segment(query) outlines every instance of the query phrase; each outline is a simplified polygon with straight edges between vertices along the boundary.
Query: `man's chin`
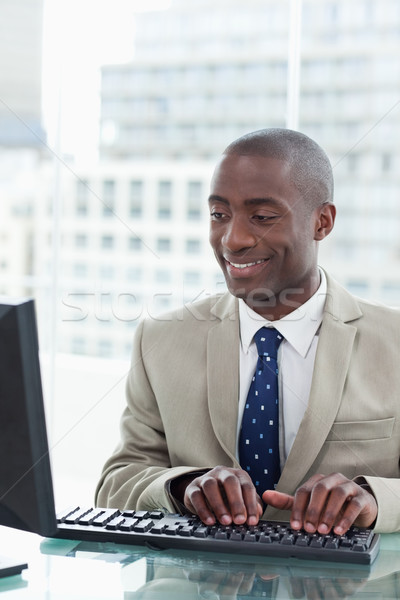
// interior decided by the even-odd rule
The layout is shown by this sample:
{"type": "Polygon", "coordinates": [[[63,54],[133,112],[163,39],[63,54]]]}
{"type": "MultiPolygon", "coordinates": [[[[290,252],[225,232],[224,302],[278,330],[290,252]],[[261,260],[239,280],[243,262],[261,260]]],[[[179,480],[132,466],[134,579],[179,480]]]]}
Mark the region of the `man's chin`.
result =
{"type": "Polygon", "coordinates": [[[248,290],[242,287],[234,286],[228,284],[228,289],[232,295],[239,299],[241,299],[252,308],[268,308],[276,306],[276,299],[275,295],[271,290],[264,288],[248,290]]]}

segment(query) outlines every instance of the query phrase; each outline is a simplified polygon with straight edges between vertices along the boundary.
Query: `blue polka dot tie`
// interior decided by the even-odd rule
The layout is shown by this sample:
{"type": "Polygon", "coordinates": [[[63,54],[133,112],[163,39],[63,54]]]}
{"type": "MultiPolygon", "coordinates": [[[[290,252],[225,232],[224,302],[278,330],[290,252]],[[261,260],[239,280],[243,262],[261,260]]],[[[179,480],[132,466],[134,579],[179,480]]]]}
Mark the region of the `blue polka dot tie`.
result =
{"type": "Polygon", "coordinates": [[[255,334],[254,339],[258,352],[258,359],[255,373],[252,380],[244,409],[241,430],[239,440],[239,459],[242,468],[248,472],[260,496],[267,489],[273,489],[278,481],[280,476],[279,439],[279,410],[277,354],[279,346],[283,338],[276,329],[263,327],[255,334]]]}

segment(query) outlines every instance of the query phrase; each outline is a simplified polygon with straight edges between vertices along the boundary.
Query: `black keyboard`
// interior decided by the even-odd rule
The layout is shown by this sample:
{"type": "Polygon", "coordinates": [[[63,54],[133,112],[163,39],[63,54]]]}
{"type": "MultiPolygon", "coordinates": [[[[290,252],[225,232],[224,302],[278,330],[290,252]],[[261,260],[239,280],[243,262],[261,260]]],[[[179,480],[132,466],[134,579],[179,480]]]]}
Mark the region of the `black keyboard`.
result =
{"type": "Polygon", "coordinates": [[[114,542],[120,544],[144,545],[153,549],[170,549],[175,548],[198,551],[229,552],[267,556],[365,564],[371,564],[377,556],[379,549],[379,535],[370,530],[353,527],[343,536],[313,534],[292,530],[288,523],[260,521],[257,526],[226,526],[218,524],[214,526],[206,526],[195,516],[184,516],[166,513],[157,510],[143,511],[75,507],[57,515],[58,529],[57,537],[78,540],[102,542],[114,542]]]}

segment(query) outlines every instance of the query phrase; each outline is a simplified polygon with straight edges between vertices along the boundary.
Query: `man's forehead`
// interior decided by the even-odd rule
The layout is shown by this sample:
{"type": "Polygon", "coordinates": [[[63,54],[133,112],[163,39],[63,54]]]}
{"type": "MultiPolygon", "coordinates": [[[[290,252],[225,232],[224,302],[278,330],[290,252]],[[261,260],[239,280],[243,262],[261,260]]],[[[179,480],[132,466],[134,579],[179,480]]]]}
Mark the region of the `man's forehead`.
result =
{"type": "Polygon", "coordinates": [[[266,186],[280,187],[282,186],[286,187],[292,179],[291,174],[291,166],[289,162],[275,157],[267,157],[259,155],[247,155],[229,153],[231,154],[223,154],[215,168],[211,181],[210,192],[218,194],[218,189],[227,187],[230,185],[245,186],[249,189],[253,189],[256,194],[257,190],[266,186]]]}

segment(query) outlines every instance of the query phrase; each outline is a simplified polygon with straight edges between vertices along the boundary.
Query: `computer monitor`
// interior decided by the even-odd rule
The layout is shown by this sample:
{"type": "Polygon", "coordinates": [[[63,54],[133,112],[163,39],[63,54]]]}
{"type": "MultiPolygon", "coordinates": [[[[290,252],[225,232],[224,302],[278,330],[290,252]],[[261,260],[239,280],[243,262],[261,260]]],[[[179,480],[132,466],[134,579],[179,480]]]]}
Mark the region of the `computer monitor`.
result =
{"type": "Polygon", "coordinates": [[[14,300],[0,298],[0,524],[49,536],[53,535],[57,529],[49,454],[43,400],[38,348],[38,341],[34,301],[30,299],[14,300]]]}

